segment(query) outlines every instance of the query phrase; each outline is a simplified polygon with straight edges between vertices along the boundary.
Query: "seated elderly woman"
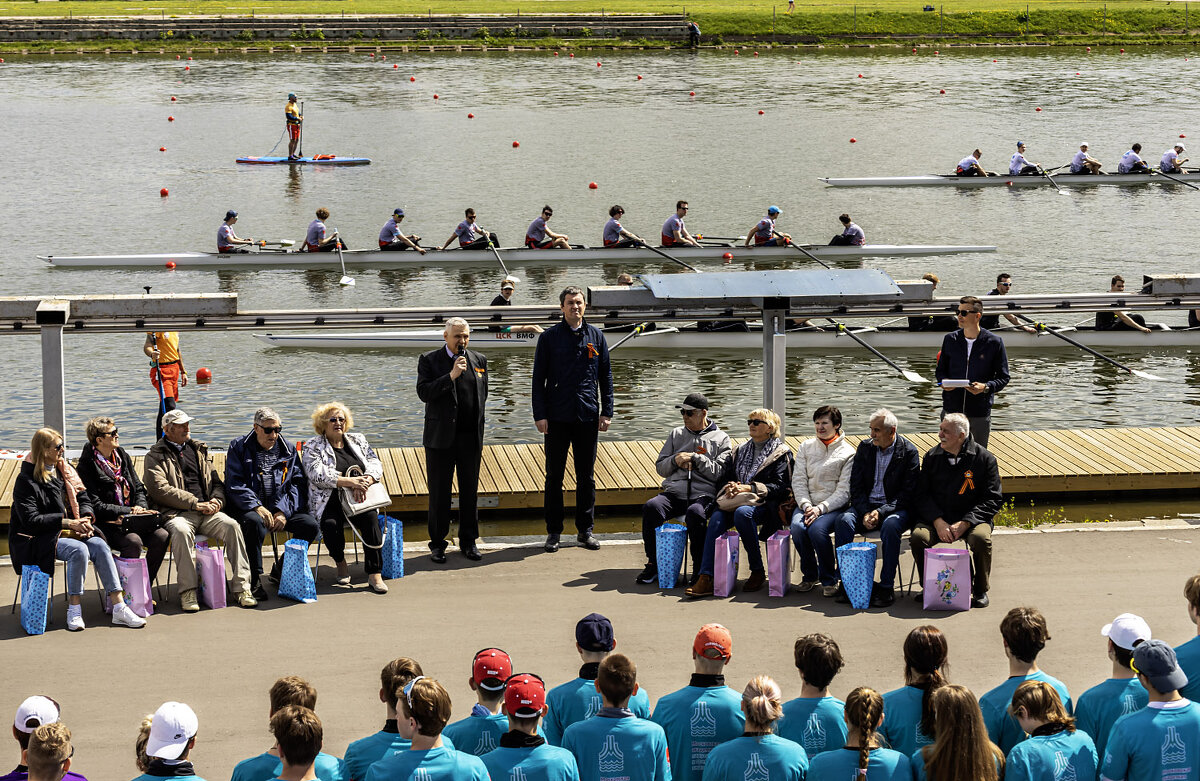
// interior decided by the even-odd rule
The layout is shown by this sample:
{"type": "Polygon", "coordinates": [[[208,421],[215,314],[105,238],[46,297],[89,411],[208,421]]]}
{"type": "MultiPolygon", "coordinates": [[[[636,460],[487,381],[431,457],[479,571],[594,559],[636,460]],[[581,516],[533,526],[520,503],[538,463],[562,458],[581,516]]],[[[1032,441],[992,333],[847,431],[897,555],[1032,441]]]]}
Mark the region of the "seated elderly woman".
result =
{"type": "Polygon", "coordinates": [[[838,593],[835,554],[830,537],[840,525],[854,527],[854,519],[849,507],[852,466],[855,450],[842,433],[842,415],[837,407],[827,405],[819,408],[813,414],[815,436],[802,442],[792,480],[793,495],[797,505],[791,520],[791,532],[800,560],[802,580],[796,590],[803,592],[810,591],[820,583],[826,598],[838,593]]]}
{"type": "Polygon", "coordinates": [[[113,624],[135,628],[145,626],[145,621],[127,606],[110,549],[104,538],[96,534],[93,508],[87,491],[77,473],[65,459],[63,438],[56,430],[43,428],[36,431],[15,483],[9,531],[9,542],[12,565],[19,575],[24,564],[33,565],[53,577],[55,559],[65,561],[68,599],[67,630],[76,631],[86,628],[81,613],[81,600],[89,558],[96,566],[100,579],[113,607],[113,624]]]}
{"type": "Polygon", "coordinates": [[[124,558],[140,558],[144,546],[149,579],[154,580],[168,548],[169,534],[163,527],[160,514],[149,509],[146,489],[136,471],[131,457],[118,443],[119,429],[110,417],[96,417],[88,421],[86,428],[87,440],[78,462],[77,471],[90,496],[98,533],[124,558]]]}
{"type": "Polygon", "coordinates": [[[712,596],[716,539],[731,527],[736,527],[745,546],[751,575],[743,586],[743,592],[760,590],[766,581],[765,568],[759,543],[760,531],[764,538],[780,528],[778,505],[789,497],[793,453],[778,433],[781,421],[778,415],[768,409],[756,409],[749,414],[748,423],[751,439],[734,448],[716,482],[720,487],[708,528],[699,578],[685,593],[690,597],[712,596]]]}
{"type": "Polygon", "coordinates": [[[377,594],[389,591],[382,578],[382,538],[377,511],[371,510],[347,518],[341,500],[340,489],[351,489],[356,501],[361,501],[372,484],[383,480],[382,464],[362,434],[352,433],[353,418],[347,407],[336,401],[318,406],[311,417],[317,435],[307,441],[302,449],[302,463],[308,480],[309,510],[320,522],[327,549],[337,565],[338,583],[345,586],[350,583],[349,570],[344,558],[345,535],[342,523],[348,523],[364,543],[364,563],[370,589],[377,594]]]}

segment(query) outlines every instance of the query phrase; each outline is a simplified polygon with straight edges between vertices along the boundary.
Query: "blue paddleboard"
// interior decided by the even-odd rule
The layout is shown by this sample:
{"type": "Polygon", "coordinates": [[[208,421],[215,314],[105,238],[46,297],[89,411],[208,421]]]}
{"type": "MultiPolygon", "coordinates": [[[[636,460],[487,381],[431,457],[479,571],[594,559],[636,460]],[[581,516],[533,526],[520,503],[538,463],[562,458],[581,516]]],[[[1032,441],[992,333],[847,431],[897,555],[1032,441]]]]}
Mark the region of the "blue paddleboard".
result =
{"type": "Polygon", "coordinates": [[[285,156],[240,157],[235,160],[237,164],[251,164],[268,165],[275,164],[298,165],[365,165],[371,163],[370,158],[332,155],[314,155],[291,160],[285,156]]]}

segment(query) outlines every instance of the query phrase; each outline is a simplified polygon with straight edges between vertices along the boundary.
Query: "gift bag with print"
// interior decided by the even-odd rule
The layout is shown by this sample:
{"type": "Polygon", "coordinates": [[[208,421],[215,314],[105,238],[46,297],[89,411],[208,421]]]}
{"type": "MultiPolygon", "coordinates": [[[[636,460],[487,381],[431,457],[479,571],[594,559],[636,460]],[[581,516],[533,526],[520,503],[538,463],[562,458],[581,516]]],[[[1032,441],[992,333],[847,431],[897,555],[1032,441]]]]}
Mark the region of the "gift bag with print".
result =
{"type": "MultiPolygon", "coordinates": [[[[714,596],[721,597],[729,597],[736,585],[740,550],[740,536],[737,531],[732,529],[717,537],[714,558],[714,596]]],[[[757,540],[753,540],[753,544],[757,544],[757,540]]]]}
{"type": "Polygon", "coordinates": [[[222,549],[196,545],[195,552],[197,579],[200,601],[212,609],[223,608],[227,606],[227,596],[224,553],[222,549]]]}
{"type": "Polygon", "coordinates": [[[852,606],[857,609],[865,609],[869,607],[874,580],[875,565],[877,550],[874,544],[867,542],[852,542],[837,548],[836,552],[842,586],[846,593],[852,606]]]}
{"type": "Polygon", "coordinates": [[[655,532],[656,554],[656,561],[658,572],[658,584],[660,588],[667,589],[676,587],[682,569],[687,541],[687,531],[685,526],[672,523],[666,523],[656,528],[655,532]]]}
{"type": "Polygon", "coordinates": [[[316,586],[308,560],[309,542],[297,539],[289,539],[284,546],[278,591],[279,596],[305,603],[317,602],[316,586]]]}
{"type": "Polygon", "coordinates": [[[21,600],[20,619],[22,628],[28,635],[40,635],[45,633],[48,617],[51,578],[35,565],[23,565],[21,577],[21,600]]]}
{"type": "Polygon", "coordinates": [[[971,587],[970,556],[969,551],[957,548],[930,548],[925,550],[923,586],[923,605],[926,610],[965,611],[970,609],[971,587]]]}
{"type": "Polygon", "coordinates": [[[792,545],[791,535],[789,529],[782,529],[777,531],[768,538],[767,544],[768,593],[770,597],[780,597],[785,596],[790,586],[791,574],[790,568],[792,545]]]}
{"type": "Polygon", "coordinates": [[[388,516],[382,516],[384,523],[384,536],[382,552],[382,578],[388,579],[404,578],[403,535],[403,523],[398,519],[388,516]]]}
{"type": "MultiPolygon", "coordinates": [[[[153,602],[147,562],[142,558],[130,558],[114,557],[114,563],[116,567],[121,587],[125,595],[125,602],[136,615],[144,618],[153,614],[153,602]]],[[[105,612],[111,614],[112,610],[111,600],[105,600],[105,612]]]]}

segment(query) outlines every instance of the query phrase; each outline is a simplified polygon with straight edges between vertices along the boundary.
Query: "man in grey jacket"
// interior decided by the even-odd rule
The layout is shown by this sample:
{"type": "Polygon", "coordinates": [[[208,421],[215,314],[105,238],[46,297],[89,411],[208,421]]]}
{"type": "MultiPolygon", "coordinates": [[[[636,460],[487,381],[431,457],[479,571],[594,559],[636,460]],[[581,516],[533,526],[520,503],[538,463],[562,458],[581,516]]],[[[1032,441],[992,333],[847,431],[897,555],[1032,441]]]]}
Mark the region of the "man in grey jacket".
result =
{"type": "Polygon", "coordinates": [[[644,504],[643,511],[643,540],[648,563],[636,580],[639,584],[656,583],[658,577],[655,530],[669,519],[684,514],[693,561],[698,562],[702,557],[709,509],[715,499],[717,489],[715,482],[732,450],[729,436],[708,419],[708,399],[701,393],[690,393],[677,409],[681,410],[684,425],[674,428],[664,443],[656,462],[656,471],[664,478],[661,493],[644,504]]]}

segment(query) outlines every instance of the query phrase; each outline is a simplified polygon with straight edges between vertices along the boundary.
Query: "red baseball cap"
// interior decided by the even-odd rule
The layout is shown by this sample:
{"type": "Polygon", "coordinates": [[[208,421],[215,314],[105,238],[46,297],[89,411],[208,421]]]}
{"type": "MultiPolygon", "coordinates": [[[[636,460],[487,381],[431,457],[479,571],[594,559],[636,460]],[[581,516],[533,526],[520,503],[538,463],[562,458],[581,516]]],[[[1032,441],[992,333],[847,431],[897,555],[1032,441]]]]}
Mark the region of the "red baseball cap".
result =
{"type": "Polygon", "coordinates": [[[713,623],[702,626],[696,636],[692,647],[697,655],[711,659],[732,658],[732,636],[728,629],[719,624],[713,623]]]}
{"type": "Polygon", "coordinates": [[[505,682],[512,674],[512,664],[511,659],[505,651],[495,648],[488,648],[478,652],[473,659],[473,665],[472,678],[479,687],[492,691],[502,691],[505,687],[505,682]]]}
{"type": "Polygon", "coordinates": [[[507,679],[505,693],[505,706],[508,714],[519,717],[531,718],[540,714],[545,704],[546,694],[545,685],[541,678],[532,674],[518,674],[507,679]]]}

